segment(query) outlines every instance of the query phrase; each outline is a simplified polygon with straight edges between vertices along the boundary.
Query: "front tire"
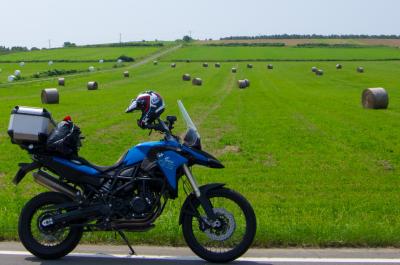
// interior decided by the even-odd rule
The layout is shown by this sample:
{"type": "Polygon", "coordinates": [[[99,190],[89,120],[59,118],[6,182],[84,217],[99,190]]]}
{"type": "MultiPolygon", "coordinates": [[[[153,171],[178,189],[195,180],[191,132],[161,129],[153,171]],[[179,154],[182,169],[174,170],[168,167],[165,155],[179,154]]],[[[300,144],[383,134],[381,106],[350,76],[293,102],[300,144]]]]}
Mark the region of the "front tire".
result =
{"type": "Polygon", "coordinates": [[[183,234],[186,242],[193,252],[201,258],[210,262],[230,262],[242,256],[248,249],[251,245],[254,239],[256,231],[256,219],[254,211],[249,202],[240,194],[232,190],[224,188],[214,190],[210,190],[206,195],[213,205],[214,210],[221,218],[221,223],[226,223],[224,228],[219,231],[209,228],[205,228],[199,217],[204,217],[206,213],[201,213],[202,208],[198,199],[192,200],[193,209],[185,209],[186,213],[183,217],[182,224],[183,234]],[[221,200],[226,200],[226,203],[217,203],[221,200]],[[236,207],[229,208],[228,204],[236,207]],[[236,235],[242,231],[243,235],[236,235]],[[188,214],[188,211],[192,211],[192,214],[188,214]]]}
{"type": "Polygon", "coordinates": [[[38,195],[31,199],[24,207],[20,215],[18,229],[19,237],[22,243],[27,250],[37,257],[44,259],[58,259],[70,253],[78,244],[83,234],[83,229],[76,227],[68,227],[62,228],[52,231],[41,231],[39,222],[40,218],[48,213],[45,208],[49,206],[65,203],[71,201],[70,198],[60,193],[54,192],[46,192],[38,195]]]}

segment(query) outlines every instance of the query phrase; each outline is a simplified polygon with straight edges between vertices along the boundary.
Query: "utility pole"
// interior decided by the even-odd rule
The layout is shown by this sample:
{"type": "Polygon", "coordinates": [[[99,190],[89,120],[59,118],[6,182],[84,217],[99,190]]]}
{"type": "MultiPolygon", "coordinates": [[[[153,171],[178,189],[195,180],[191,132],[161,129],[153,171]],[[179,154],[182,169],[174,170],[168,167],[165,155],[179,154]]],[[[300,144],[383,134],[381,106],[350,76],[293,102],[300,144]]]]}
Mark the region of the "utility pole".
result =
{"type": "Polygon", "coordinates": [[[51,39],[48,40],[49,45],[49,49],[51,49],[51,39]]]}
{"type": "Polygon", "coordinates": [[[189,37],[192,38],[192,32],[193,31],[189,30],[189,37]]]}
{"type": "Polygon", "coordinates": [[[121,45],[122,41],[122,33],[119,33],[119,42],[121,45]]]}

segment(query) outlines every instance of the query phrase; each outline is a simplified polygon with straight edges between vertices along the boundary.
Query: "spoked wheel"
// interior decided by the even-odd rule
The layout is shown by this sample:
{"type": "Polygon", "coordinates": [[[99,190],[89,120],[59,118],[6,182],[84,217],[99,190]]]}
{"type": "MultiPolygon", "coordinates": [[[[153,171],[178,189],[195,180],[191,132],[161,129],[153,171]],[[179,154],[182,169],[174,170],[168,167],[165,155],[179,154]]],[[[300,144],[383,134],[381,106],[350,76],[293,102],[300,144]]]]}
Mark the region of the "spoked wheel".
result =
{"type": "Polygon", "coordinates": [[[195,210],[193,214],[185,214],[182,221],[183,235],[189,247],[200,257],[211,262],[228,262],[236,259],[245,253],[253,241],[256,231],[256,219],[254,211],[249,203],[243,196],[236,192],[225,188],[212,190],[206,195],[212,204],[214,212],[218,218],[212,226],[208,221],[205,213],[197,199],[192,201],[192,205],[195,210]]]}
{"type": "Polygon", "coordinates": [[[51,207],[60,204],[71,201],[68,197],[62,194],[54,192],[47,192],[38,195],[30,200],[23,209],[20,216],[18,231],[20,239],[25,248],[37,257],[45,259],[56,259],[65,256],[75,248],[81,239],[83,231],[82,228],[72,227],[56,227],[52,226],[50,217],[53,215],[63,213],[64,210],[56,209],[51,207]]]}

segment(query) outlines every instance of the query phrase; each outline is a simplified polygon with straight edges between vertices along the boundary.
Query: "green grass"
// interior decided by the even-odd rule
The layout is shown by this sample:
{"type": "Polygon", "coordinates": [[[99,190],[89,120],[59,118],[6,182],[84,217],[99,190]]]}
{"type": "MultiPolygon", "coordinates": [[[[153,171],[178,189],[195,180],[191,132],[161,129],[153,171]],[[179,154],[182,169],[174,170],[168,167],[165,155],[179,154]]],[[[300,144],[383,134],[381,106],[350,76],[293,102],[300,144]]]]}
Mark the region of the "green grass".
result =
{"type": "Polygon", "coordinates": [[[107,60],[117,60],[118,56],[124,55],[129,56],[135,58],[139,58],[148,55],[157,51],[161,48],[157,47],[105,47],[87,48],[80,47],[76,48],[63,48],[46,50],[23,52],[19,52],[2,55],[0,55],[0,61],[21,61],[44,60],[77,60],[75,61],[84,60],[98,60],[102,59],[107,60]]]}
{"type": "Polygon", "coordinates": [[[384,47],[349,48],[308,48],[286,47],[209,47],[201,45],[189,45],[191,46],[186,46],[175,53],[171,53],[162,59],[172,61],[190,59],[196,61],[220,61],[251,60],[365,60],[400,59],[400,49],[396,48],[384,47]]]}
{"type": "MultiPolygon", "coordinates": [[[[98,164],[111,164],[130,146],[143,141],[158,139],[158,135],[149,136],[147,131],[139,129],[136,124],[138,113],[128,115],[123,112],[130,100],[143,90],[152,89],[161,93],[167,104],[165,115],[178,115],[176,133],[184,130],[176,104],[176,99],[182,99],[201,133],[204,149],[216,155],[227,167],[221,170],[196,167],[194,172],[200,183],[221,182],[245,195],[255,208],[258,224],[255,246],[400,246],[400,195],[399,190],[400,144],[398,140],[400,124],[400,93],[398,86],[400,62],[363,62],[365,74],[357,74],[355,68],[361,64],[357,62],[343,62],[344,70],[336,71],[334,62],[275,62],[273,70],[266,70],[266,63],[253,63],[254,69],[247,69],[244,63],[222,63],[221,68],[202,68],[200,63],[178,63],[176,69],[170,68],[168,62],[157,65],[147,64],[131,71],[133,78],[123,79],[120,71],[92,74],[89,79],[96,79],[100,86],[98,91],[87,91],[85,86],[89,76],[78,76],[67,78],[67,86],[60,89],[60,105],[45,105],[58,121],[68,113],[87,136],[80,154],[98,164]],[[389,110],[366,110],[361,107],[360,96],[363,88],[385,86],[390,96],[389,110]],[[196,87],[180,79],[184,72],[203,78],[204,86],[196,87]],[[236,79],[248,78],[252,85],[243,91],[237,88],[236,79]],[[324,69],[325,75],[317,78],[310,70],[313,65],[324,69]],[[238,74],[229,73],[232,66],[238,67],[238,74]]],[[[16,223],[20,209],[29,198],[43,190],[28,177],[16,188],[10,183],[17,169],[17,163],[29,161],[28,155],[10,142],[6,133],[10,110],[16,105],[40,106],[40,90],[52,84],[49,80],[26,85],[18,84],[0,89],[0,214],[0,239],[16,239],[16,223]]],[[[168,204],[164,213],[156,223],[156,228],[144,234],[130,233],[133,242],[176,245],[184,244],[178,224],[178,214],[185,195],[181,191],[179,199],[168,204]]],[[[89,242],[99,241],[116,242],[112,233],[95,233],[86,235],[85,240],[89,242]]]]}

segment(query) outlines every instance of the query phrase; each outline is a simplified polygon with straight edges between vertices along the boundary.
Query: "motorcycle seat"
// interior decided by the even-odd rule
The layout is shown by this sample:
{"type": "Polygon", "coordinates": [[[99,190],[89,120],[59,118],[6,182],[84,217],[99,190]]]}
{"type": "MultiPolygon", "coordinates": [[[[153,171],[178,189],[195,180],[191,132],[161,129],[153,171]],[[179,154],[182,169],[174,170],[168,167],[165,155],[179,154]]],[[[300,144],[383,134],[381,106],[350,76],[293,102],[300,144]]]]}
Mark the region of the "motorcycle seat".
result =
{"type": "Polygon", "coordinates": [[[104,166],[96,165],[90,162],[84,158],[82,157],[77,158],[78,161],[85,165],[93,168],[100,172],[106,172],[112,170],[116,168],[122,164],[128,152],[125,152],[117,161],[116,163],[110,166],[104,166]]]}

